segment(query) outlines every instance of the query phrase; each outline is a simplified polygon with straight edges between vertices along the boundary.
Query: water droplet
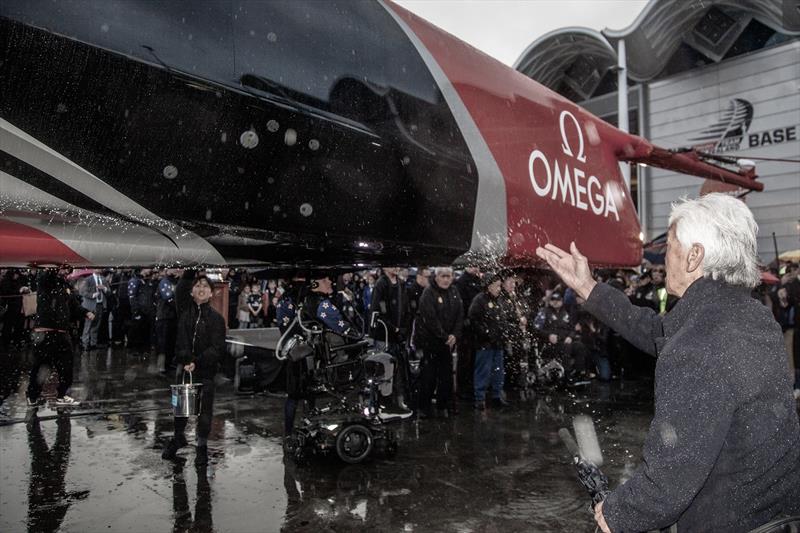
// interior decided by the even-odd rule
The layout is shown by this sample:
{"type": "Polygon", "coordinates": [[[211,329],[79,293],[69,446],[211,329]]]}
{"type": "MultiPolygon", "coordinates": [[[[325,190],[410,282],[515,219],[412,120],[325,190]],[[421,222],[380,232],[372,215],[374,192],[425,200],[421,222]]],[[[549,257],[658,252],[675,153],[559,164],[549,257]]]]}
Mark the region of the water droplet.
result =
{"type": "Polygon", "coordinates": [[[273,211],[276,213],[280,212],[281,208],[279,205],[274,205],[273,207],[273,211]]]}
{"type": "Polygon", "coordinates": [[[275,181],[274,178],[270,177],[267,178],[267,183],[271,185],[272,183],[273,185],[275,181]]]}
{"type": "Polygon", "coordinates": [[[320,145],[319,141],[316,139],[311,139],[308,144],[309,148],[313,151],[315,151],[319,149],[320,145]]]}
{"type": "Polygon", "coordinates": [[[267,130],[272,133],[273,133],[277,132],[279,128],[279,122],[273,119],[267,122],[267,130]]]}
{"type": "Polygon", "coordinates": [[[222,143],[226,143],[227,141],[227,133],[222,131],[220,139],[222,143]]]}
{"type": "Polygon", "coordinates": [[[313,207],[308,203],[303,203],[300,207],[300,212],[302,216],[306,217],[310,216],[313,212],[313,207]]]}
{"type": "Polygon", "coordinates": [[[206,220],[211,220],[212,215],[212,211],[209,209],[206,210],[205,216],[206,220]]]}
{"type": "Polygon", "coordinates": [[[107,33],[109,30],[109,25],[104,23],[105,24],[102,24],[100,28],[102,32],[107,33]]]}
{"type": "Polygon", "coordinates": [[[166,179],[174,179],[178,174],[178,170],[175,166],[171,165],[168,165],[164,167],[163,172],[162,171],[163,175],[166,179]]]}
{"type": "Polygon", "coordinates": [[[297,132],[293,129],[290,128],[285,131],[284,141],[287,146],[292,146],[296,144],[297,140],[297,132]]]}
{"type": "Polygon", "coordinates": [[[276,42],[278,37],[277,36],[274,32],[269,32],[267,35],[267,40],[270,42],[276,42]]]}
{"type": "Polygon", "coordinates": [[[244,148],[251,149],[255,148],[258,144],[259,140],[257,133],[253,129],[245,131],[241,134],[240,139],[240,143],[244,148]]]}
{"type": "Polygon", "coordinates": [[[600,144],[600,136],[598,130],[593,122],[587,122],[585,128],[587,136],[589,143],[594,146],[600,144]]]}
{"type": "Polygon", "coordinates": [[[252,28],[249,32],[250,37],[251,36],[255,36],[256,34],[255,30],[252,30],[252,28]]]}
{"type": "Polygon", "coordinates": [[[409,163],[410,165],[410,157],[408,156],[404,156],[401,161],[401,163],[405,166],[407,166],[409,163]]]}
{"type": "Polygon", "coordinates": [[[245,201],[244,205],[244,209],[247,210],[249,209],[249,201],[245,201]]]}
{"type": "Polygon", "coordinates": [[[65,113],[67,110],[66,104],[60,103],[57,105],[57,110],[56,108],[57,113],[65,113]]]}

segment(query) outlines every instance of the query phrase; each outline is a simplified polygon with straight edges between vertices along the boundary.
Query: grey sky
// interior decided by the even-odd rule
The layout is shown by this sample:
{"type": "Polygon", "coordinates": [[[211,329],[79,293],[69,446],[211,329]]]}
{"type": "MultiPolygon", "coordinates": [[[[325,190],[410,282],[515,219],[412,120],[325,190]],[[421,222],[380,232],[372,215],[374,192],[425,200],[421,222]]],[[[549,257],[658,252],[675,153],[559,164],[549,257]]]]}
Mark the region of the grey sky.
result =
{"type": "Polygon", "coordinates": [[[570,26],[583,26],[598,30],[606,28],[621,29],[632,23],[648,2],[645,0],[394,0],[400,5],[508,65],[512,65],[529,44],[542,35],[553,30],[570,26]]]}

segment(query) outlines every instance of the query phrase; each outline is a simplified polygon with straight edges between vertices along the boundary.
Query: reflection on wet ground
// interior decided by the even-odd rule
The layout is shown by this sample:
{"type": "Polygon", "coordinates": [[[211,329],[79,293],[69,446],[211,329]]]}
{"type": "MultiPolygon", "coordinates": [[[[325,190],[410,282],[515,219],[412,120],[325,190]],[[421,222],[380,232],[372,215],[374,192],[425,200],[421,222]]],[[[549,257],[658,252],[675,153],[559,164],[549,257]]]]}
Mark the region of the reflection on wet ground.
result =
{"type": "Polygon", "coordinates": [[[474,412],[464,403],[460,413],[450,417],[398,423],[399,451],[393,459],[348,466],[338,462],[300,466],[284,460],[281,444],[282,399],[273,397],[235,395],[230,384],[219,384],[209,447],[210,465],[201,471],[194,467],[192,446],[179,454],[189,461],[177,465],[160,459],[162,442],[172,433],[168,380],[157,373],[158,361],[128,356],[124,350],[107,350],[76,358],[76,381],[72,392],[84,403],[67,416],[42,408],[37,418],[25,423],[24,377],[7,365],[0,379],[10,393],[2,407],[0,426],[0,531],[255,531],[571,531],[595,531],[586,496],[576,478],[570,459],[556,432],[579,413],[593,417],[605,459],[604,469],[614,486],[636,466],[653,407],[648,383],[595,383],[569,391],[532,394],[503,411],[474,412]]]}

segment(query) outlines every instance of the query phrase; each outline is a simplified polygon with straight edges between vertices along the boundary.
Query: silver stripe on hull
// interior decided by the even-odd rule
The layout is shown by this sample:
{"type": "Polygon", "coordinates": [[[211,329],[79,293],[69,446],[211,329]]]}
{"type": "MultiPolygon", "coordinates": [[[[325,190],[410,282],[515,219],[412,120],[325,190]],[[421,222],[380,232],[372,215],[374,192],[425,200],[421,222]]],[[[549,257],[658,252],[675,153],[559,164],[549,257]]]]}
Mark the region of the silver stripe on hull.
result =
{"type": "Polygon", "coordinates": [[[460,129],[476,165],[479,179],[473,226],[473,233],[469,255],[500,257],[507,253],[508,226],[506,206],[507,202],[505,183],[502,173],[487,144],[470,114],[451,82],[427,48],[406,23],[384,1],[378,1],[393,18],[406,34],[415,47],[428,68],[442,93],[460,129]]]}
{"type": "Polygon", "coordinates": [[[27,224],[38,218],[35,227],[52,235],[62,241],[84,257],[102,266],[143,266],[155,264],[194,264],[223,265],[226,261],[213,246],[201,237],[149,211],[89,172],[6,121],[0,118],[0,149],[97,201],[121,216],[121,219],[113,219],[72,206],[7,174],[3,174],[2,193],[4,205],[0,210],[5,219],[15,220],[2,212],[25,206],[27,224]],[[69,224],[69,228],[47,216],[40,209],[52,209],[63,210],[75,217],[69,224]],[[115,251],[114,247],[132,247],[115,251]],[[19,203],[6,203],[9,198],[19,203]],[[41,204],[31,203],[35,197],[41,204]],[[65,236],[70,242],[63,239],[59,235],[65,236]]]}

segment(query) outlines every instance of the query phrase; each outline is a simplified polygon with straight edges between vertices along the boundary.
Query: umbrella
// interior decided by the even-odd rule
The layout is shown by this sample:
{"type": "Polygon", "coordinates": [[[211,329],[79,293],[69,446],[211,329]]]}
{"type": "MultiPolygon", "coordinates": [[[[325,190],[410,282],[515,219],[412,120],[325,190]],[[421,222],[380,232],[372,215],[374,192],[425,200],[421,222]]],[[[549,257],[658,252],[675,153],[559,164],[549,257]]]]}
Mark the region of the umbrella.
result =
{"type": "Polygon", "coordinates": [[[800,261],[800,248],[795,250],[787,251],[779,255],[779,259],[783,261],[800,261]]]}
{"type": "Polygon", "coordinates": [[[71,281],[76,279],[90,275],[94,273],[94,269],[79,269],[75,270],[67,276],[67,279],[71,281]]]}
{"type": "Polygon", "coordinates": [[[770,285],[780,284],[780,279],[775,275],[770,272],[766,271],[761,271],[761,279],[762,283],[770,285]]]}

